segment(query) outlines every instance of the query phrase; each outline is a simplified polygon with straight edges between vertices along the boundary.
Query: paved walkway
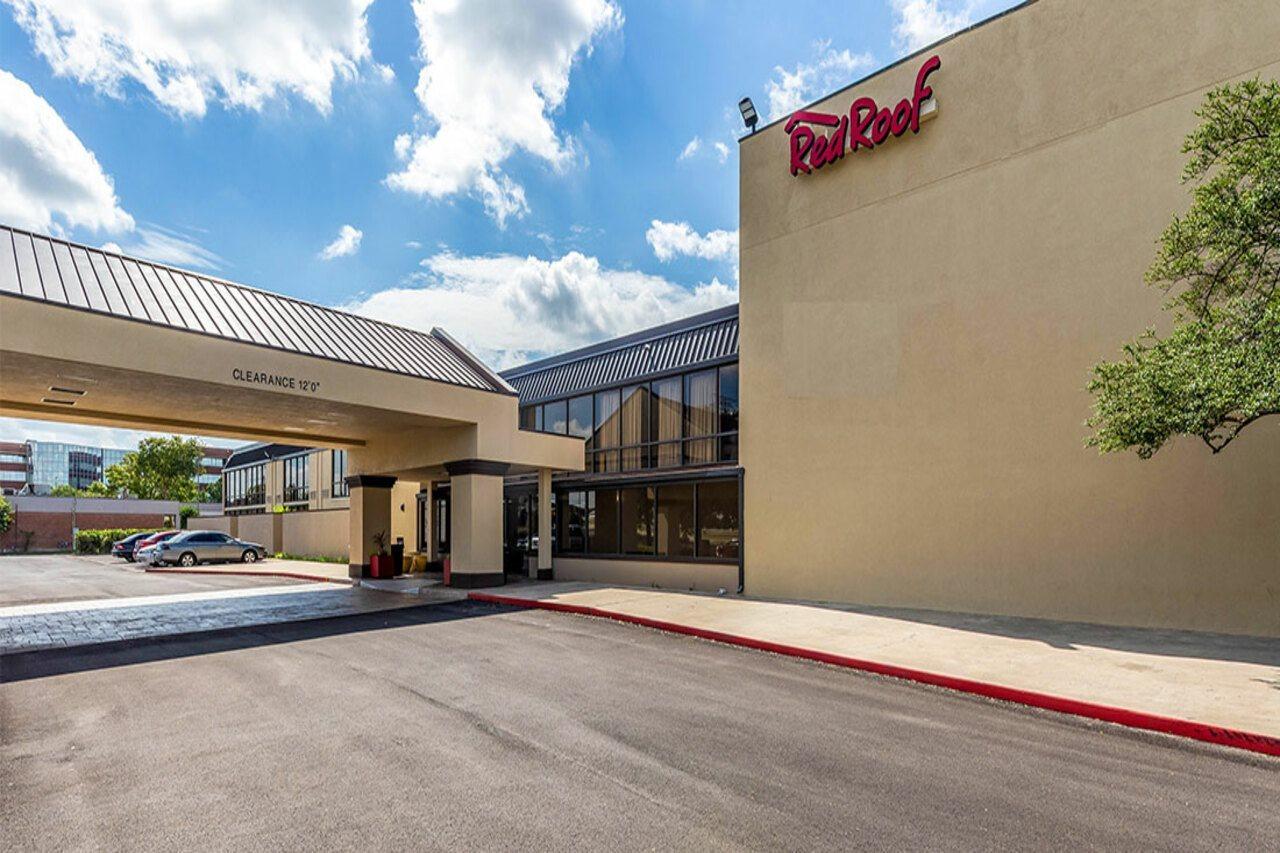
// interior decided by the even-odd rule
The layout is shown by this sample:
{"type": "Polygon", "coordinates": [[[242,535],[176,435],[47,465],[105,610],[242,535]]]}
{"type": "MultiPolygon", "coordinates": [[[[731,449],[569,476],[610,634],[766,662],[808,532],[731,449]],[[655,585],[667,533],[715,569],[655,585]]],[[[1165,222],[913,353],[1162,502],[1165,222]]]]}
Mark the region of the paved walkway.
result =
{"type": "Polygon", "coordinates": [[[188,569],[176,566],[147,567],[147,572],[153,574],[179,574],[184,575],[268,577],[294,578],[350,584],[349,567],[343,563],[297,560],[287,560],[270,558],[254,564],[228,563],[202,564],[188,569]]]}
{"type": "Polygon", "coordinates": [[[81,646],[118,641],[367,613],[424,604],[424,597],[374,591],[355,586],[316,583],[140,597],[40,603],[0,608],[0,655],[12,653],[81,646]]]}
{"type": "Polygon", "coordinates": [[[869,661],[1265,735],[1280,738],[1280,639],[1254,638],[1175,631],[1124,628],[1029,619],[880,608],[858,608],[588,584],[556,582],[495,588],[484,592],[585,607],[869,661]]]}

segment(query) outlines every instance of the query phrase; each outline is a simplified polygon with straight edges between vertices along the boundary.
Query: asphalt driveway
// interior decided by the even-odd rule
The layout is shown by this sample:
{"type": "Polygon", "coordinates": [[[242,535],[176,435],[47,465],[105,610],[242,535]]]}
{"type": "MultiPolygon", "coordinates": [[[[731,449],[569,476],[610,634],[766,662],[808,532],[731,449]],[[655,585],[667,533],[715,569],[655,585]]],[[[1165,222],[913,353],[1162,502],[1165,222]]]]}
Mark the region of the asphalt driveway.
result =
{"type": "Polygon", "coordinates": [[[0,608],[23,604],[176,594],[226,589],[238,589],[306,582],[279,578],[267,578],[147,573],[138,565],[105,555],[81,556],[55,554],[51,555],[0,555],[0,608]]]}
{"type": "Polygon", "coordinates": [[[130,648],[44,655],[0,687],[1,832],[16,849],[655,849],[947,848],[1274,849],[1280,836],[1280,763],[789,659],[582,617],[457,603],[157,642],[130,648]]]}

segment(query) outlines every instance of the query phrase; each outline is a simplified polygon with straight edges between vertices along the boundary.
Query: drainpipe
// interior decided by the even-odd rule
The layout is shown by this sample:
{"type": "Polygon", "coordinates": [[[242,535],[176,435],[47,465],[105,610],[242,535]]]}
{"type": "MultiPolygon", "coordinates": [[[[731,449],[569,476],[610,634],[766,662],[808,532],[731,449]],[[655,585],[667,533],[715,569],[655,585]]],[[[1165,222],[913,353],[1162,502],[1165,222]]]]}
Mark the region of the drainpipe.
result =
{"type": "Polygon", "coordinates": [[[738,474],[738,501],[739,535],[738,580],[737,594],[743,594],[745,587],[745,572],[744,568],[745,554],[744,495],[744,486],[745,472],[740,466],[738,474]]]}

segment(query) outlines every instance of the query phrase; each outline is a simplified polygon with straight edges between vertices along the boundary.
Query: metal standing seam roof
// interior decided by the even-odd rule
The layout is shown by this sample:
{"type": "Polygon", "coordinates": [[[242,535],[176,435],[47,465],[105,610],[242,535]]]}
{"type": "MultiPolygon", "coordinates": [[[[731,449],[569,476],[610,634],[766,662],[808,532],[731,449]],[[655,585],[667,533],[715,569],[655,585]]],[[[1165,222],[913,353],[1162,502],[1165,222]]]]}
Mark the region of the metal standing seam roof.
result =
{"type": "Polygon", "coordinates": [[[657,375],[694,368],[702,364],[728,360],[738,356],[739,340],[738,306],[734,305],[505,371],[501,375],[518,391],[521,404],[532,404],[657,375]]]}
{"type": "Polygon", "coordinates": [[[492,392],[513,393],[503,380],[441,330],[424,333],[220,279],[34,233],[0,224],[0,293],[302,355],[492,392]]]}

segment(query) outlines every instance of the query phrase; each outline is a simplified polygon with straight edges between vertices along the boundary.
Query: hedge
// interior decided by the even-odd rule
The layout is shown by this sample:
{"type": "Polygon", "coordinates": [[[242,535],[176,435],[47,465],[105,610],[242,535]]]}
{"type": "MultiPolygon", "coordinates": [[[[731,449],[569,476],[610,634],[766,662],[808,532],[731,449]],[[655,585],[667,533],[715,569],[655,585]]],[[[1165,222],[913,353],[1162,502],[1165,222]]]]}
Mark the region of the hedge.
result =
{"type": "Polygon", "coordinates": [[[143,528],[139,529],[113,529],[79,530],[76,535],[75,545],[77,553],[90,554],[105,554],[110,553],[111,547],[114,542],[136,533],[151,532],[154,528],[143,528]]]}

